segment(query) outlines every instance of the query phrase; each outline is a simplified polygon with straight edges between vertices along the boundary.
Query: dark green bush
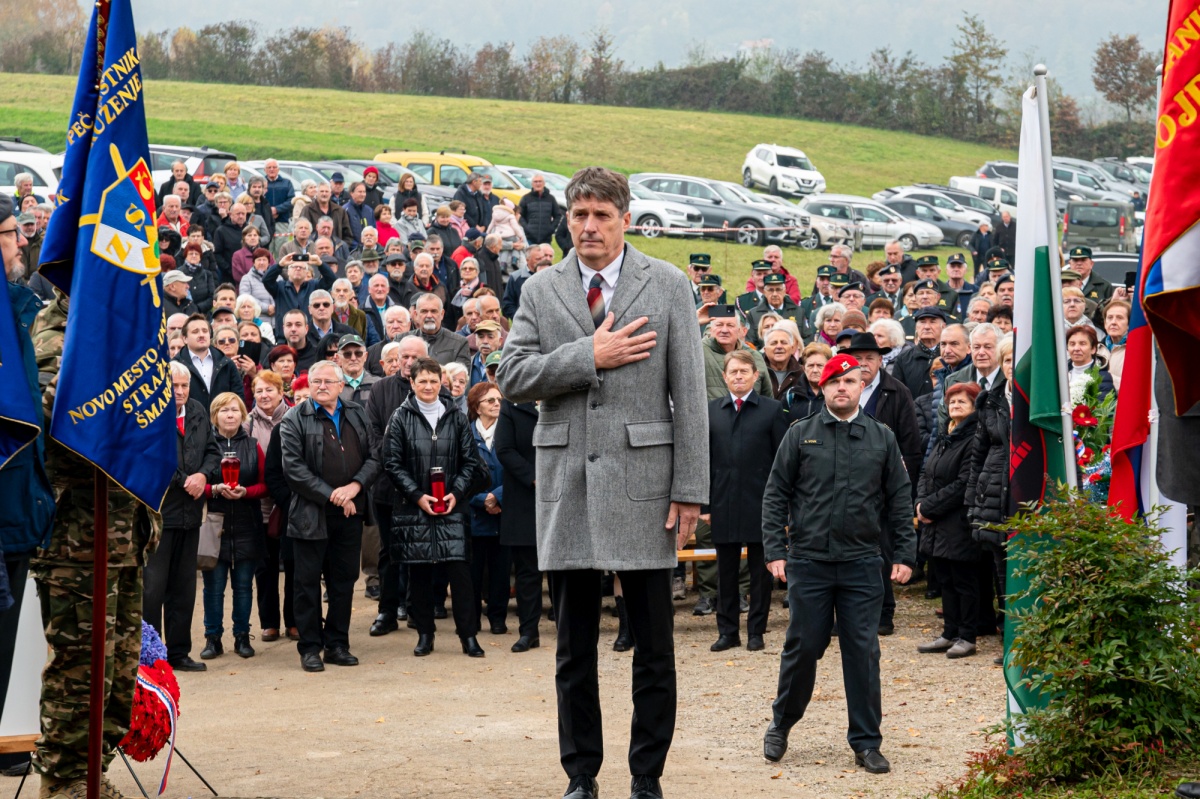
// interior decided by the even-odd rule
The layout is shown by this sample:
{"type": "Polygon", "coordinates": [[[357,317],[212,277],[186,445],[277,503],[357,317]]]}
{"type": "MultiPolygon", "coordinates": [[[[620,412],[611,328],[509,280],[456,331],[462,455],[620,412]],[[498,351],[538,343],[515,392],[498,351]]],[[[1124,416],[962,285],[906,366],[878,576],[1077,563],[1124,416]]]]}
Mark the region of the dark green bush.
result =
{"type": "Polygon", "coordinates": [[[1021,512],[1005,526],[1016,532],[1008,547],[1017,575],[1028,580],[1028,589],[1012,594],[1012,616],[1019,627],[1012,646],[1012,663],[1025,669],[1024,683],[1044,699],[1043,706],[1009,720],[1019,729],[1022,745],[1016,751],[1034,775],[1072,779],[1101,772],[1124,773],[1155,765],[1165,752],[1176,757],[1196,751],[1200,730],[1200,611],[1193,583],[1200,574],[1174,569],[1160,548],[1156,524],[1128,524],[1072,491],[1043,512],[1021,512]]]}

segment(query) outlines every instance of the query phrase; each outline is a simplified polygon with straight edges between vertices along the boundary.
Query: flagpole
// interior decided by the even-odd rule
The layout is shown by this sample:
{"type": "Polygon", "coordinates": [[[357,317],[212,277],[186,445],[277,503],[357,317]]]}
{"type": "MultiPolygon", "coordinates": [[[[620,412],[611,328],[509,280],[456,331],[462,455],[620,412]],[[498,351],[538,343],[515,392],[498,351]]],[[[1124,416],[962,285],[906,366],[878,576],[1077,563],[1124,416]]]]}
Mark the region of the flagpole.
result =
{"type": "Polygon", "coordinates": [[[1055,350],[1060,396],[1064,402],[1061,411],[1062,442],[1065,458],[1065,471],[1068,484],[1073,488],[1078,488],[1076,458],[1073,443],[1073,422],[1069,404],[1070,395],[1062,299],[1061,276],[1061,255],[1058,238],[1058,229],[1052,167],[1048,101],[1046,78],[1048,70],[1045,65],[1039,64],[1034,68],[1036,95],[1039,111],[1041,160],[1047,230],[1050,244],[1047,248],[1054,324],[1057,334],[1055,338],[1055,350]]]}
{"type": "MultiPolygon", "coordinates": [[[[1157,367],[1157,351],[1152,333],[1150,351],[1150,367],[1152,399],[1148,434],[1145,447],[1146,459],[1141,468],[1157,469],[1157,460],[1159,421],[1160,410],[1154,405],[1153,396],[1157,367]]],[[[1149,481],[1148,503],[1147,512],[1160,504],[1160,494],[1157,477],[1149,481]]],[[[1160,108],[1163,71],[1162,62],[1156,66],[1156,108],[1160,108]]],[[[1133,300],[1139,304],[1142,300],[1140,273],[1133,300]]]]}

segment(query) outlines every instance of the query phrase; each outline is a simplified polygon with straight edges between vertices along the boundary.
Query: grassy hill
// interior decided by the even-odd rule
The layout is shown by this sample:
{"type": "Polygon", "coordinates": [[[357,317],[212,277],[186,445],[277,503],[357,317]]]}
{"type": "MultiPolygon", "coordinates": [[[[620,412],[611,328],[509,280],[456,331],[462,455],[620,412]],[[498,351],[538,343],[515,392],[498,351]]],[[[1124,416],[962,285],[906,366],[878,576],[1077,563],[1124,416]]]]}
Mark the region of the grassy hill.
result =
{"type": "MultiPolygon", "coordinates": [[[[830,191],[869,195],[883,187],[914,181],[944,181],[953,174],[970,174],[987,159],[1015,157],[1015,153],[957,141],[834,124],[745,115],[378,94],[230,85],[151,81],[145,87],[149,135],[152,142],[210,146],[228,150],[247,160],[271,156],[304,159],[371,157],[385,148],[461,149],[496,161],[569,173],[583,165],[602,164],[627,173],[666,170],[737,181],[745,153],[757,142],[779,142],[804,149],[827,179],[830,191]]],[[[56,151],[62,150],[75,84],[74,77],[10,74],[0,84],[1,131],[56,151]]],[[[709,250],[732,278],[745,278],[750,260],[761,256],[757,249],[714,242],[644,242],[649,253],[679,262],[688,252],[709,250]]],[[[789,250],[787,260],[809,274],[827,255],[789,250]]]]}

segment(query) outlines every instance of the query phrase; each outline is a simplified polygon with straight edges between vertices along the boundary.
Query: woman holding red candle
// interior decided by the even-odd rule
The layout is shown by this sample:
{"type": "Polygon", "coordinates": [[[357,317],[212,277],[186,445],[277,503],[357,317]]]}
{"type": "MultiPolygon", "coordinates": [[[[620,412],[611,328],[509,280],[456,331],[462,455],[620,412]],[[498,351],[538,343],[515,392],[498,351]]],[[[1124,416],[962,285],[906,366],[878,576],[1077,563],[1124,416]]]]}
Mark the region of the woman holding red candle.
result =
{"type": "Polygon", "coordinates": [[[454,620],[464,653],[472,657],[485,656],[477,641],[476,608],[470,570],[469,498],[490,486],[490,474],[477,455],[475,441],[468,420],[451,399],[438,396],[442,386],[442,367],[432,358],[420,358],[410,368],[412,392],[389,419],[384,445],[384,468],[398,494],[393,509],[393,558],[409,567],[410,615],[420,635],[413,655],[422,656],[432,653],[434,638],[434,565],[444,564],[451,585],[454,620]]]}
{"type": "Polygon", "coordinates": [[[223,392],[211,401],[210,413],[218,448],[222,453],[221,482],[205,487],[209,514],[223,514],[223,521],[219,556],[216,566],[203,574],[203,599],[206,645],[200,656],[202,660],[212,659],[224,653],[222,642],[225,584],[232,581],[234,651],[244,659],[256,654],[249,643],[254,573],[266,550],[261,501],[267,492],[264,474],[265,457],[262,448],[242,427],[248,416],[245,406],[238,394],[223,392]]]}

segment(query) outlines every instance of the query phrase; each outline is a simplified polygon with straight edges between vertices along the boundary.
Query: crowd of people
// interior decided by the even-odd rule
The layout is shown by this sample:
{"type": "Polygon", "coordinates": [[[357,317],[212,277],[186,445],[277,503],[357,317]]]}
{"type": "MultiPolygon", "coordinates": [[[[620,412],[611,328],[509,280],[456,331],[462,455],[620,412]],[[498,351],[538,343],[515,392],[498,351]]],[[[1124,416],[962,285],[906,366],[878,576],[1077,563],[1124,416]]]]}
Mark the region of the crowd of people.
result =
{"type": "MultiPolygon", "coordinates": [[[[164,303],[178,428],[179,466],[162,509],[160,542],[145,564],[143,613],[162,635],[175,670],[198,671],[226,652],[225,591],[232,591],[231,652],[252,658],[255,608],[259,640],[294,639],[304,671],[358,664],[351,650],[351,601],[359,576],[378,608],[367,634],[384,637],[405,624],[416,631],[415,657],[433,652],[437,620],[451,617],[464,655],[485,657],[478,634],[506,635],[511,594],[520,624],[513,653],[539,647],[543,581],[537,544],[541,498],[563,486],[536,484],[536,461],[569,446],[566,427],[551,424],[557,401],[503,393],[498,376],[516,319],[535,315],[524,295],[529,278],[565,257],[573,243],[562,210],[539,178],[519,207],[490,193],[485,175],[473,174],[452,202],[432,208],[410,179],[386,205],[373,167],[355,184],[305,184],[298,195],[269,159],[265,177],[242,182],[236,162],[199,188],[180,162],[159,190],[164,303]],[[204,642],[193,660],[196,569],[201,568],[204,642]]],[[[837,608],[842,645],[869,656],[875,636],[894,633],[893,581],[926,580],[926,598],[941,598],[942,634],[916,649],[954,659],[976,655],[979,636],[996,635],[1003,624],[1008,465],[1014,287],[1009,252],[954,253],[943,266],[935,255],[914,259],[891,241],[881,259],[855,269],[853,249],[835,245],[811,286],[801,286],[778,246],[767,246],[744,287],[726,286],[703,252],[689,258],[686,314],[703,338],[695,376],[706,391],[711,502],[700,509],[693,545],[716,552],[715,560],[695,562],[696,615],[716,617],[715,652],[742,646],[739,615],[746,614],[746,648],[762,651],[773,587],[789,576],[775,563],[787,557],[788,517],[802,509],[833,524],[858,501],[863,513],[893,517],[850,549],[876,553],[883,599],[863,635],[863,609],[837,608]],[[899,460],[879,462],[880,483],[841,477],[841,463],[818,475],[786,453],[822,442],[822,419],[856,420],[859,412],[882,425],[854,434],[896,445],[899,460]],[[803,497],[779,483],[781,473],[809,485],[803,497]],[[979,266],[968,279],[968,255],[979,266]]],[[[1119,390],[1130,298],[1094,273],[1089,249],[1076,246],[1061,277],[1071,374],[1094,376],[1105,392],[1119,390]]],[[[780,758],[817,657],[810,640],[807,650],[788,649],[767,756],[780,758]]],[[[15,262],[35,264],[52,207],[26,195],[13,203],[15,262]]],[[[620,625],[613,649],[650,648],[627,595],[646,603],[646,589],[627,572],[610,581],[620,625]]],[[[598,271],[585,294],[600,338],[613,290],[598,271]]],[[[10,283],[24,284],[52,310],[64,299],[39,274],[9,270],[10,283]]],[[[629,494],[671,490],[669,468],[630,477],[629,494]]],[[[653,448],[673,440],[648,422],[628,432],[630,446],[653,448]]],[[[868,706],[850,713],[865,732],[855,752],[878,751],[868,706]]],[[[822,635],[793,609],[789,640],[822,635]]],[[[683,565],[672,572],[672,598],[687,598],[683,565]]],[[[647,351],[658,332],[628,338],[647,351]]],[[[557,609],[570,592],[550,585],[557,609]]],[[[816,571],[804,580],[835,580],[816,571]]],[[[887,765],[866,756],[871,771],[887,765]]]]}

